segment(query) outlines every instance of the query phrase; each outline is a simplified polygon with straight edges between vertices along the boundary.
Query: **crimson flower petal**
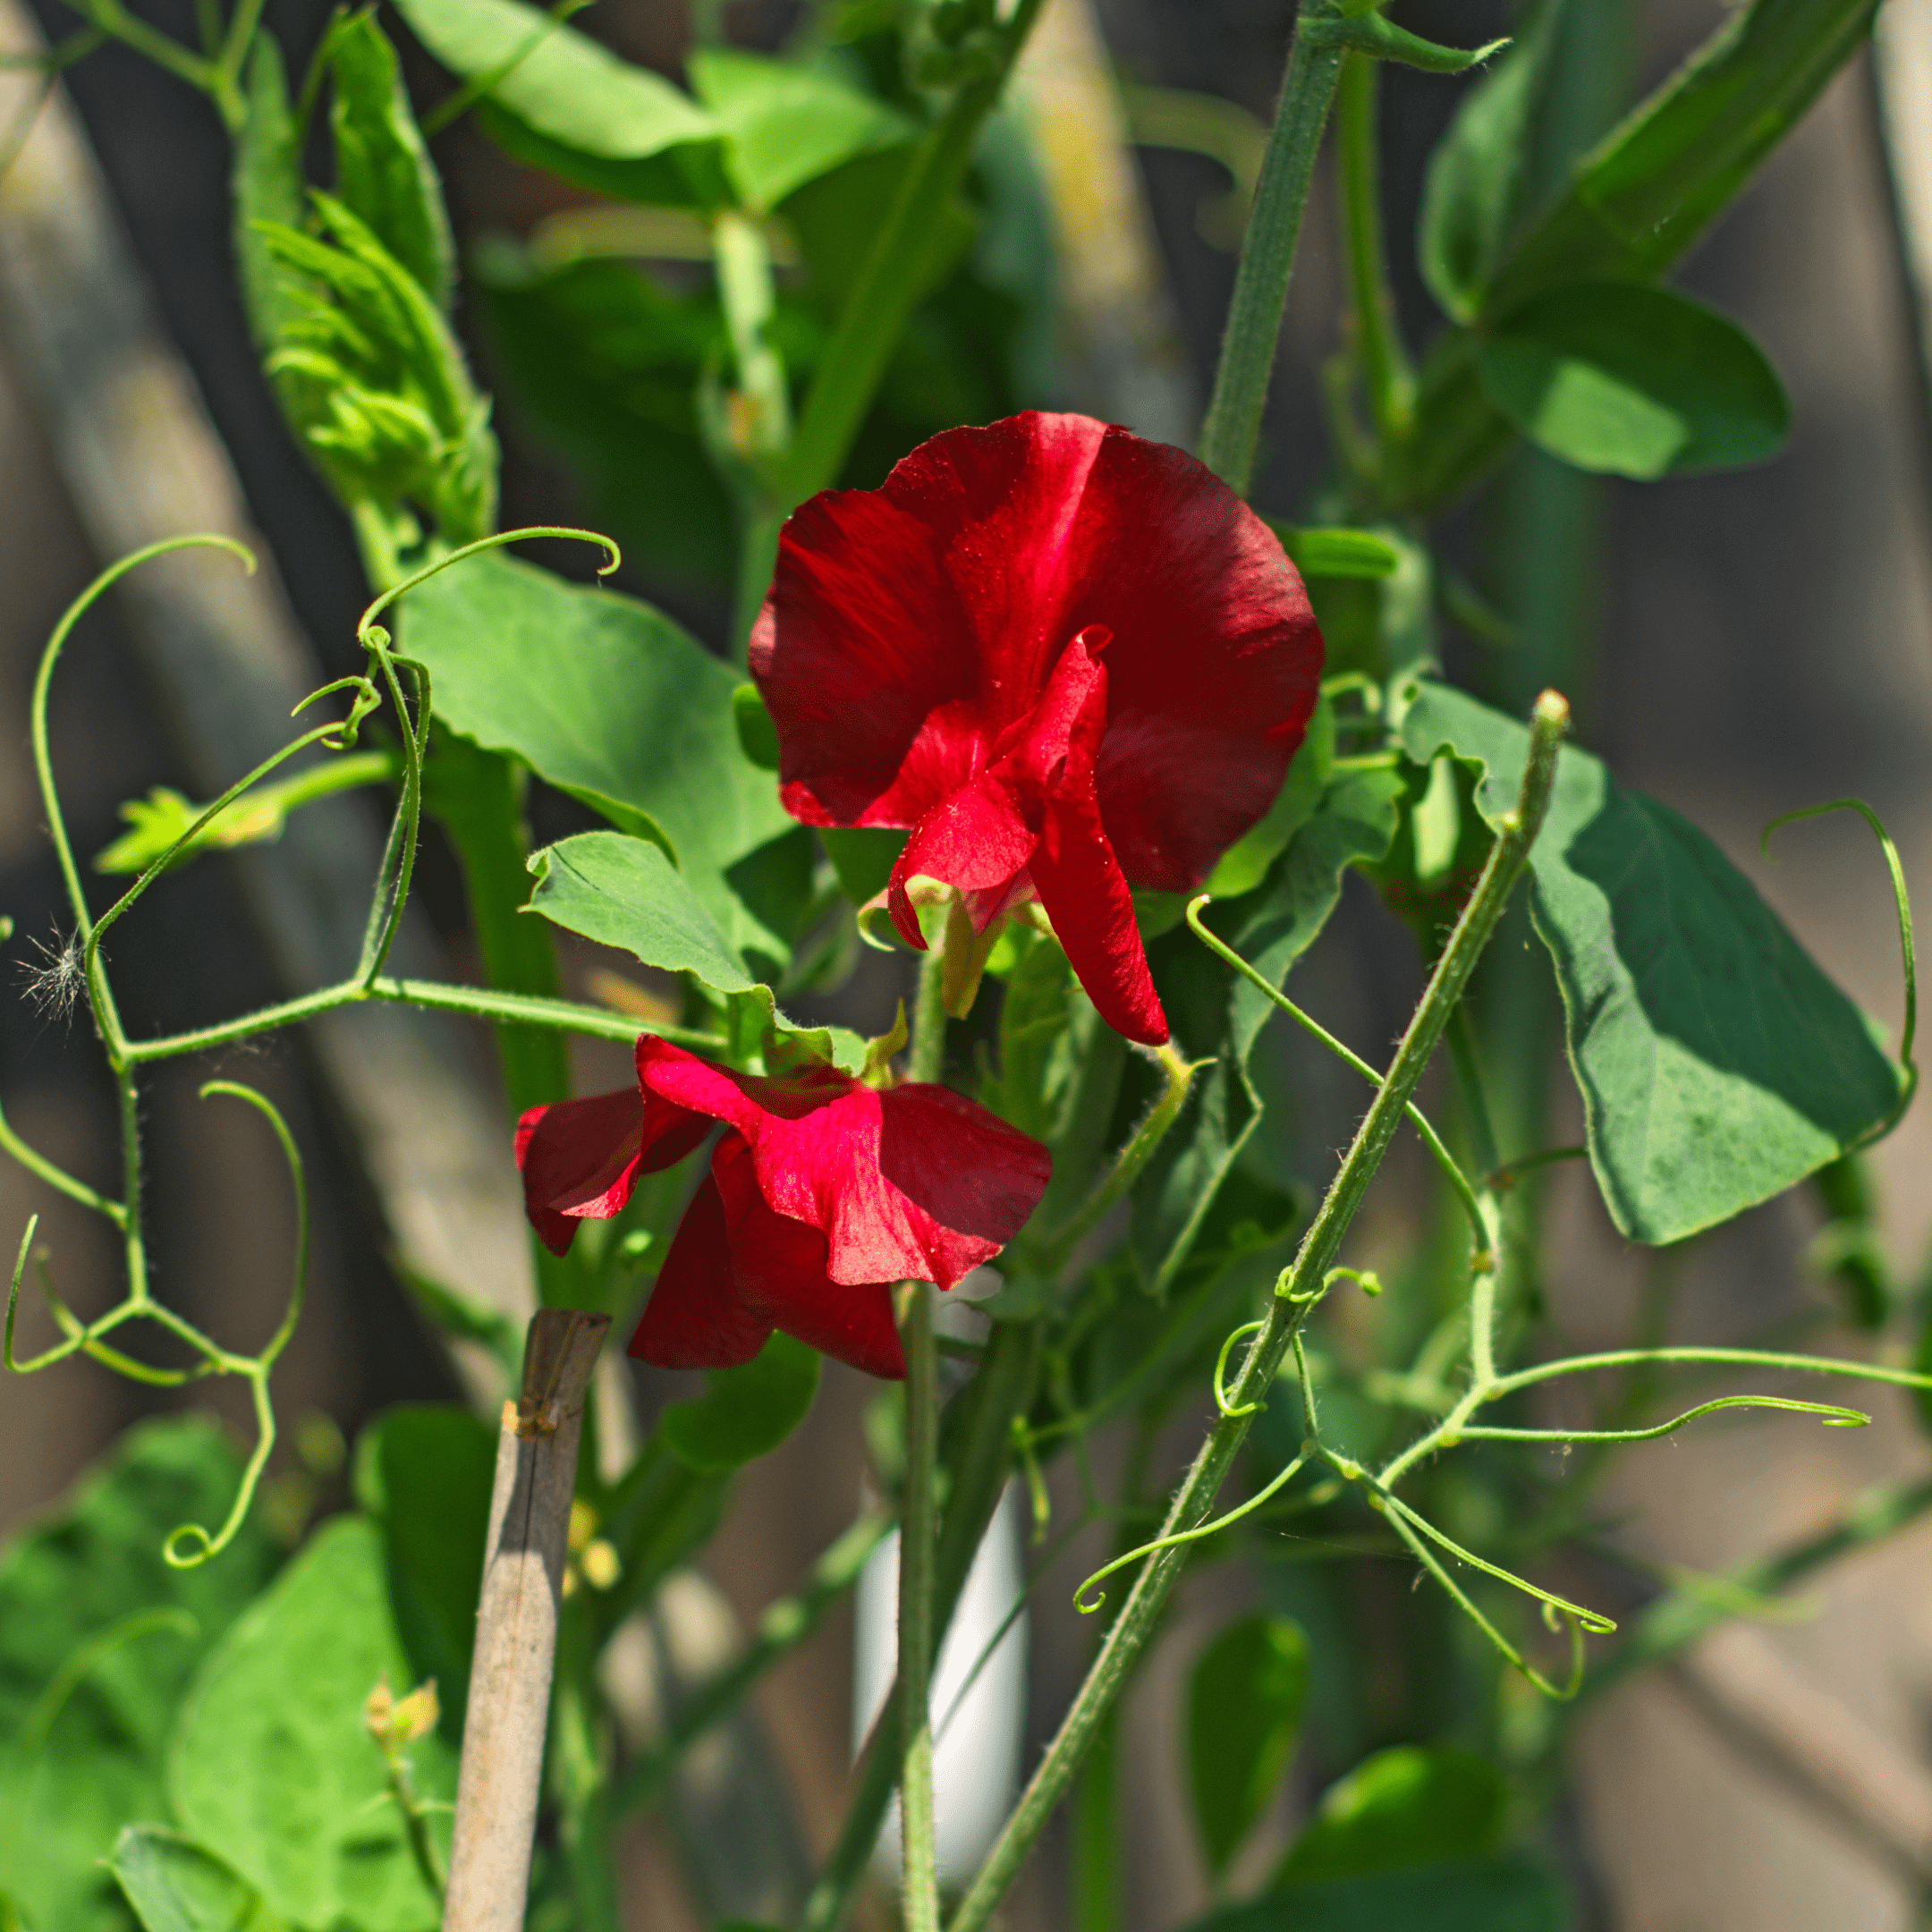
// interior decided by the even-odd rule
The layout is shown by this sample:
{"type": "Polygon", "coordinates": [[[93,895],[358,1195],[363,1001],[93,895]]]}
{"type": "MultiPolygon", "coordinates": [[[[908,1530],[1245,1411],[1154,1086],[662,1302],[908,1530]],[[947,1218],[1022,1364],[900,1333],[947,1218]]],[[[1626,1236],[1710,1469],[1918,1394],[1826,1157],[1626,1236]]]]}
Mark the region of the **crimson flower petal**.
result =
{"type": "Polygon", "coordinates": [[[578,1218],[609,1219],[623,1210],[640,1174],[672,1166],[699,1144],[711,1128],[708,1119],[646,1097],[634,1088],[531,1109],[521,1118],[516,1131],[515,1157],[523,1182],[528,1217],[547,1248],[560,1256],[570,1249],[578,1218]]]}
{"type": "Polygon", "coordinates": [[[728,1133],[713,1159],[713,1176],[723,1202],[736,1292],[746,1311],[855,1368],[887,1379],[903,1378],[906,1363],[894,1317],[891,1282],[838,1284],[827,1275],[827,1240],[818,1229],[771,1210],[759,1191],[754,1157],[739,1136],[728,1133]]]}
{"type": "Polygon", "coordinates": [[[756,1357],[769,1337],[773,1324],[747,1308],[736,1284],[724,1207],[715,1177],[708,1173],[687,1208],[630,1344],[630,1354],[657,1366],[678,1368],[718,1368],[740,1366],[756,1357]]]}
{"type": "Polygon", "coordinates": [[[946,431],[905,458],[877,492],[826,493],[786,523],[772,590],[752,636],[751,666],[779,732],[781,797],[807,824],[905,826],[914,833],[894,879],[893,916],[909,939],[916,935],[904,881],[921,872],[962,889],[978,925],[1030,890],[1060,904],[1054,924],[1090,995],[1133,1038],[1166,1037],[1139,943],[1123,927],[1126,888],[1191,891],[1274,801],[1317,699],[1323,646],[1299,575],[1267,528],[1194,457],[1080,417],[1028,412],[986,428],[946,431]],[[1072,755],[1097,681],[1105,701],[1089,760],[1072,755]]]}

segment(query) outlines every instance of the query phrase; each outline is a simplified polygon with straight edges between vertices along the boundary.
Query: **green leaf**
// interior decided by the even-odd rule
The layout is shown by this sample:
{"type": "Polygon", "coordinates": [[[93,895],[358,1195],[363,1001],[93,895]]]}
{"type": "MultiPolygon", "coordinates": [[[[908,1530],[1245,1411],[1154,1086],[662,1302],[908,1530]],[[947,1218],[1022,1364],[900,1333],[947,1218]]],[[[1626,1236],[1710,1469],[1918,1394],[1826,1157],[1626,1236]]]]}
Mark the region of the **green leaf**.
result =
{"type": "Polygon", "coordinates": [[[1445,312],[1457,321],[1472,321],[1479,310],[1481,292],[1504,250],[1521,192],[1523,159],[1529,145],[1530,120],[1544,80],[1564,0],[1541,0],[1502,60],[1485,79],[1464,92],[1447,131],[1429,157],[1418,234],[1418,259],[1424,279],[1445,312]]]}
{"type": "Polygon", "coordinates": [[[733,694],[733,712],[740,744],[747,760],[761,770],[776,772],[780,762],[780,742],[775,723],[755,683],[747,682],[738,685],[733,694]]]}
{"type": "Polygon", "coordinates": [[[1758,0],[1733,14],[1672,76],[1579,163],[1562,198],[1538,217],[1502,264],[1483,303],[1486,315],[1500,315],[1552,287],[1588,280],[1648,281],[1661,275],[1739,192],[1767,156],[1792,129],[1832,76],[1868,40],[1877,0],[1758,0]]]}
{"type": "Polygon", "coordinates": [[[361,218],[440,310],[448,311],[454,280],[454,252],[439,178],[414,118],[394,49],[369,11],[348,15],[329,37],[329,59],[335,89],[332,114],[339,199],[361,218]]]}
{"type": "Polygon", "coordinates": [[[1218,1877],[1276,1791],[1287,1771],[1300,1729],[1309,1666],[1308,1644],[1300,1626],[1286,1617],[1258,1612],[1224,1626],[1200,1654],[1190,1681],[1187,1710],[1187,1746],[1191,1795],[1210,1873],[1218,1877]]]}
{"type": "Polygon", "coordinates": [[[506,751],[629,833],[663,843],[730,948],[786,962],[792,934],[761,915],[758,851],[798,828],[779,803],[775,784],[743,758],[732,703],[739,675],[651,606],[606,590],[583,589],[523,563],[485,555],[439,574],[408,597],[404,647],[430,665],[436,710],[449,728],[494,750],[506,751]]]}
{"type": "Polygon", "coordinates": [[[430,1677],[438,1682],[442,1736],[456,1743],[462,1729],[497,1448],[497,1432],[466,1409],[450,1404],[404,1404],[386,1411],[371,1423],[356,1449],[360,1497],[380,1523],[390,1605],[409,1662],[404,1689],[430,1677]]]}
{"type": "MultiPolygon", "coordinates": [[[[795,235],[809,274],[813,301],[828,319],[835,318],[857,281],[874,235],[886,220],[912,158],[905,151],[892,149],[862,156],[801,187],[788,198],[783,213],[795,235]]],[[[914,257],[901,264],[901,270],[920,300],[936,289],[961,262],[979,228],[979,216],[956,198],[936,218],[914,257]]]]}
{"type": "Polygon", "coordinates": [[[841,889],[855,906],[865,906],[886,889],[892,872],[910,835],[901,830],[863,827],[854,828],[820,827],[817,835],[839,879],[841,889]]]}
{"type": "Polygon", "coordinates": [[[1270,521],[1270,526],[1303,578],[1377,579],[1393,575],[1399,568],[1400,554],[1385,538],[1371,531],[1333,527],[1296,526],[1270,521]]]}
{"type": "Polygon", "coordinates": [[[661,1424],[665,1443],[685,1466],[700,1473],[722,1473],[771,1452],[798,1427],[809,1411],[818,1385],[821,1358],[816,1350],[784,1333],[775,1331],[755,1360],[740,1367],[708,1371],[708,1389],[701,1397],[666,1408],[661,1424]]]}
{"type": "MultiPolygon", "coordinates": [[[[187,1832],[233,1868],[280,1915],[302,1927],[354,1926],[358,1932],[431,1932],[440,1908],[412,1858],[386,1786],[384,1759],[362,1724],[363,1701],[384,1674],[399,1695],[409,1683],[410,1662],[391,1614],[377,1528],[363,1517],[343,1516],[326,1522],[267,1593],[234,1626],[203,1669],[184,1706],[170,1753],[169,1782],[174,1810],[187,1832]]],[[[433,1735],[411,1747],[415,1786],[424,1801],[441,1803],[453,1798],[455,1765],[451,1752],[433,1735]]]]}
{"type": "MultiPolygon", "coordinates": [[[[1591,1161],[1611,1216],[1625,1236],[1652,1243],[1670,1242],[1726,1220],[1834,1161],[1895,1105],[1899,1079],[1857,1008],[1819,970],[1753,887],[1705,835],[1660,802],[1617,785],[1599,759],[1565,749],[1545,826],[1530,854],[1533,924],[1555,962],[1571,1062],[1583,1095],[1591,1161]]],[[[1490,826],[1513,804],[1527,749],[1527,728],[1451,689],[1418,681],[1399,729],[1411,757],[1426,763],[1443,747],[1485,771],[1474,798],[1490,826]]]]}
{"type": "Polygon", "coordinates": [[[864,153],[907,142],[919,131],[913,123],[887,105],[846,84],[830,72],[720,46],[694,49],[687,63],[692,88],[728,137],[725,167],[744,207],[761,211],[773,208],[794,191],[864,153]]]}
{"type": "Polygon", "coordinates": [[[36,1926],[64,1932],[123,1932],[131,1921],[102,1864],[129,1819],[163,1816],[162,1749],[182,1690],[199,1661],[271,1576],[279,1556],[256,1511],[222,1556],[191,1571],[169,1568],[161,1554],[167,1534],[185,1521],[218,1521],[233,1503],[242,1462],[226,1433],[199,1416],[145,1424],[127,1433],[53,1516],[23,1530],[0,1549],[0,1884],[36,1926]]]}
{"type": "Polygon", "coordinates": [[[1670,291],[1607,283],[1568,287],[1537,299],[1506,317],[1478,346],[1478,365],[1486,394],[1520,432],[1549,453],[1581,470],[1648,480],[1668,474],[1758,462],[1775,453],[1790,429],[1790,407],[1775,372],[1750,338],[1734,323],[1670,291]]]}
{"type": "Polygon", "coordinates": [[[233,241],[244,306],[257,348],[265,358],[282,342],[291,318],[301,308],[286,284],[286,273],[274,258],[258,223],[299,229],[306,216],[307,201],[282,55],[275,38],[264,29],[258,33],[249,66],[246,115],[236,135],[233,178],[233,241]]]}
{"type": "Polygon", "coordinates": [[[1328,785],[1333,760],[1335,730],[1333,705],[1322,697],[1312,714],[1304,741],[1295,754],[1280,792],[1264,818],[1224,854],[1210,875],[1205,889],[1217,899],[1239,897],[1260,884],[1277,856],[1315,813],[1328,785]]]}
{"type": "Polygon", "coordinates": [[[731,199],[722,168],[722,131],[715,117],[665,79],[622,60],[587,35],[518,0],[397,0],[402,17],[435,57],[466,80],[482,84],[487,98],[479,117],[490,134],[516,157],[587,188],[621,199],[674,206],[723,207],[731,199]]]}
{"type": "Polygon", "coordinates": [[[1504,1821],[1505,1793],[1501,1774],[1485,1760],[1454,1750],[1403,1746],[1376,1752],[1325,1792],[1315,1816],[1292,1846],[1274,1881],[1279,1888],[1406,1868],[1481,1859],[1496,1850],[1504,1821]]]}
{"type": "Polygon", "coordinates": [[[1218,1913],[1197,1923],[1189,1932],[1567,1932],[1572,1918],[1562,1887],[1552,1875],[1527,1860],[1511,1858],[1380,1873],[1367,1877],[1300,1886],[1218,1913]]]}
{"type": "Polygon", "coordinates": [[[611,831],[578,835],[531,855],[530,869],[538,877],[530,908],[554,922],[590,939],[630,952],[644,964],[675,972],[692,972],[705,986],[722,993],[749,992],[755,983],[679,872],[657,843],[611,831]]]}
{"type": "Polygon", "coordinates": [[[256,1892],[206,1849],[162,1827],[131,1825],[121,1832],[107,1865],[147,1932],[284,1932],[285,1922],[271,1912],[256,1892]]]}

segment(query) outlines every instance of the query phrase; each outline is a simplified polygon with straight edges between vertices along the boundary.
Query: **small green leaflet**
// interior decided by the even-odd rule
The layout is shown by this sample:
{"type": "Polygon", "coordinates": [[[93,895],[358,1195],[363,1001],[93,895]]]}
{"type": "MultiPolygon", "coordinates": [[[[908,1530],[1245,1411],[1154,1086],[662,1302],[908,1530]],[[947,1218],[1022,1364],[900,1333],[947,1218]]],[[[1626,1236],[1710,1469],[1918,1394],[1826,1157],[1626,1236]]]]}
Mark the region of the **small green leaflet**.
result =
{"type": "Polygon", "coordinates": [[[130,1826],[123,1830],[106,1863],[147,1932],[285,1932],[285,1922],[269,1911],[257,1893],[206,1849],[170,1831],[153,1826],[130,1826]]]}
{"type": "Polygon", "coordinates": [[[766,848],[798,828],[779,803],[775,781],[743,757],[733,705],[739,675],[652,606],[613,592],[580,587],[528,564],[490,554],[470,559],[427,581],[406,598],[402,648],[429,665],[436,713],[451,729],[490,750],[508,752],[625,831],[662,843],[731,951],[756,950],[782,963],[791,955],[783,907],[792,890],[772,891],[766,848]]]}
{"type": "Polygon", "coordinates": [[[1289,1767],[1300,1731],[1309,1670],[1308,1641],[1297,1623],[1279,1614],[1258,1613],[1232,1622],[1216,1633],[1197,1661],[1188,1684],[1187,1744],[1190,1786],[1195,1817],[1210,1869],[1217,1877],[1275,1795],[1289,1767]]]}
{"type": "Polygon", "coordinates": [[[671,1405],[664,1413],[662,1428],[665,1443],[685,1466],[700,1473],[722,1473],[769,1453],[791,1434],[809,1413],[818,1385],[821,1358],[817,1351],[787,1335],[775,1331],[757,1358],[739,1367],[709,1371],[707,1393],[692,1401],[671,1405]]]}
{"type": "Polygon", "coordinates": [[[1480,339],[1476,353],[1482,386],[1491,402],[1532,443],[1578,469],[1648,480],[1670,474],[1756,462],[1775,453],[1790,430],[1790,407],[1776,373],[1744,331],[1716,313],[1668,290],[1607,283],[1575,284],[1538,298],[1505,317],[1480,339]]]}
{"type": "Polygon", "coordinates": [[[1315,1816],[1296,1839],[1273,1882],[1276,1888],[1356,1877],[1408,1867],[1445,1864],[1485,1857],[1496,1850],[1504,1820],[1505,1793],[1501,1775],[1486,1760],[1455,1750],[1401,1746],[1376,1752],[1326,1790],[1315,1816]]]}
{"type": "MultiPolygon", "coordinates": [[[[1900,1080],[1857,1008],[1819,970],[1750,883],[1707,837],[1658,801],[1617,785],[1599,759],[1566,749],[1545,826],[1530,854],[1533,924],[1555,962],[1571,1062],[1584,1098],[1590,1157],[1607,1207],[1621,1233],[1648,1243],[1670,1242],[1722,1222],[1801,1181],[1844,1152],[1894,1108],[1900,1080]]],[[[1417,680],[1404,687],[1401,736],[1411,758],[1428,763],[1443,747],[1487,773],[1476,791],[1477,808],[1491,826],[1513,802],[1527,748],[1527,728],[1450,688],[1417,680]]]]}
{"type": "Polygon", "coordinates": [[[1295,526],[1272,521],[1269,524],[1303,578],[1377,579],[1395,574],[1401,561],[1398,551],[1387,539],[1373,531],[1334,527],[1295,526]]]}
{"type": "Polygon", "coordinates": [[[1221,1912],[1197,1922],[1188,1932],[1569,1932],[1572,1912],[1555,1877],[1524,1858],[1499,1858],[1445,1866],[1420,1867],[1294,1887],[1221,1912]]]}

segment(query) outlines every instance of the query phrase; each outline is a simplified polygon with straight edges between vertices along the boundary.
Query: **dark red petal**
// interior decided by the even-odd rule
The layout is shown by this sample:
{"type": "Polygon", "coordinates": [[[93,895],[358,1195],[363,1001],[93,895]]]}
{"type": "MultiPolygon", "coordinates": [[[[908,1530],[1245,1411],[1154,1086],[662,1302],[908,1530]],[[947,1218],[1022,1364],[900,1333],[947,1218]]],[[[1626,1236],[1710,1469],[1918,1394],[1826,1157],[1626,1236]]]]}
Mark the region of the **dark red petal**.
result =
{"type": "Polygon", "coordinates": [[[724,1206],[715,1179],[708,1173],[687,1208],[629,1347],[631,1355],[658,1366],[679,1368],[724,1368],[752,1360],[768,1339],[772,1325],[744,1307],[735,1286],[724,1206]]]}
{"type": "Polygon", "coordinates": [[[626,1205],[639,1174],[667,1168],[694,1149],[710,1130],[709,1120],[631,1089],[532,1109],[523,1115],[515,1132],[515,1155],[524,1184],[527,1214],[544,1244],[559,1256],[569,1250],[579,1218],[613,1218],[626,1205]]]}
{"type": "Polygon", "coordinates": [[[891,1282],[837,1284],[828,1276],[826,1237],[817,1228],[772,1211],[759,1191],[755,1161],[743,1142],[733,1134],[721,1142],[712,1167],[724,1208],[736,1290],[745,1308],[806,1343],[869,1374],[896,1380],[906,1373],[902,1348],[893,1317],[891,1282]]]}
{"type": "Polygon", "coordinates": [[[1051,1155],[1046,1147],[968,1098],[937,1084],[913,1083],[880,1094],[879,1167],[885,1178],[933,1220],[962,1236],[989,1244],[993,1253],[1014,1238],[1038,1206],[1051,1177],[1051,1155]]]}
{"type": "MultiPolygon", "coordinates": [[[[997,1250],[1000,1241],[945,1225],[880,1172],[881,1095],[829,1067],[781,1080],[730,1072],[659,1041],[645,1039],[639,1045],[639,1072],[647,1088],[678,1105],[721,1118],[742,1135],[754,1152],[759,1192],[775,1212],[824,1231],[828,1245],[826,1269],[831,1280],[848,1286],[912,1277],[948,1287],[997,1250]]],[[[962,1160],[976,1157],[963,1141],[962,1160]]],[[[976,1116],[985,1112],[964,1101],[976,1116]]]]}
{"type": "Polygon", "coordinates": [[[1049,807],[1040,844],[1030,868],[1036,891],[1082,987],[1105,1021],[1126,1038],[1153,1046],[1166,1043],[1170,1030],[1154,987],[1127,881],[1102,828],[1092,791],[1071,790],[1049,807]]]}
{"type": "Polygon", "coordinates": [[[987,775],[950,795],[919,821],[894,866],[888,886],[888,907],[896,928],[908,943],[923,951],[925,945],[907,889],[907,881],[919,875],[938,879],[969,892],[989,894],[995,904],[1004,902],[1031,855],[1036,835],[1010,789],[987,775]]]}

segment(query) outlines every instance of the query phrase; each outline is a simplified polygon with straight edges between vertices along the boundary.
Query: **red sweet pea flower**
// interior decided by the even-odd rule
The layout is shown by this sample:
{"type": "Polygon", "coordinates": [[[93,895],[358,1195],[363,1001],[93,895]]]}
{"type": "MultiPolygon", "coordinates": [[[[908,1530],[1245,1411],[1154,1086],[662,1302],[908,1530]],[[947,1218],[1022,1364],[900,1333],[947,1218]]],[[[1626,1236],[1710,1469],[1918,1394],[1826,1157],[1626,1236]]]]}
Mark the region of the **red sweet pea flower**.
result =
{"type": "Polygon", "coordinates": [[[779,733],[783,802],[805,824],[911,828],[888,890],[893,919],[911,945],[923,945],[906,886],[921,874],[959,889],[978,933],[1020,902],[1038,900],[1090,997],[1116,1030],[1151,1046],[1168,1037],[1134,918],[1130,886],[1189,892],[1275,801],[1316,700],[1324,648],[1299,574],[1265,524],[1192,456],[1083,417],[1029,412],[989,426],[944,432],[900,462],[880,490],[824,493],[785,523],[773,588],[751,636],[750,665],[779,733]]]}
{"type": "Polygon", "coordinates": [[[1038,1202],[1051,1173],[1046,1148],[941,1085],[910,1084],[880,1092],[826,1064],[779,1079],[733,1073],[648,1035],[637,1043],[638,1088],[531,1110],[520,1122],[515,1144],[530,1221],[553,1252],[567,1251],[579,1218],[609,1218],[623,1209],[639,1174],[674,1165],[721,1122],[727,1128],[673,1241],[630,1351],[647,1361],[674,1368],[727,1367],[750,1360],[775,1327],[875,1376],[902,1377],[905,1365],[892,1309],[891,1285],[905,1278],[951,1287],[1013,1238],[1038,1202]]]}

